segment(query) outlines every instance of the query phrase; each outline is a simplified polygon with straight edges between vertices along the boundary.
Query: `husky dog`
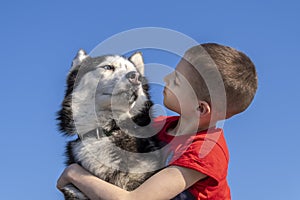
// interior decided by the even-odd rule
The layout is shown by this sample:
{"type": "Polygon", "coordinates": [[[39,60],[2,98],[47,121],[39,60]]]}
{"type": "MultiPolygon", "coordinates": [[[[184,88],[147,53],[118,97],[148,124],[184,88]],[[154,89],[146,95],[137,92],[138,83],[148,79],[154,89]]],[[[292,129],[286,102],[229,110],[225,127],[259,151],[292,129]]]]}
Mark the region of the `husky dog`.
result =
{"type": "MultiPolygon", "coordinates": [[[[73,61],[72,66],[67,78],[67,86],[61,110],[58,112],[59,128],[66,136],[78,135],[77,139],[68,142],[66,149],[67,159],[66,164],[77,163],[96,176],[104,180],[129,191],[135,189],[154,173],[159,169],[163,167],[159,151],[160,145],[151,127],[151,113],[150,109],[153,104],[150,99],[148,92],[148,87],[147,82],[144,76],[144,63],[141,53],[135,53],[128,59],[122,56],[116,55],[108,55],[91,58],[83,50],[79,50],[73,61]]],[[[63,190],[66,199],[86,199],[88,198],[73,185],[68,185],[63,190]]]]}

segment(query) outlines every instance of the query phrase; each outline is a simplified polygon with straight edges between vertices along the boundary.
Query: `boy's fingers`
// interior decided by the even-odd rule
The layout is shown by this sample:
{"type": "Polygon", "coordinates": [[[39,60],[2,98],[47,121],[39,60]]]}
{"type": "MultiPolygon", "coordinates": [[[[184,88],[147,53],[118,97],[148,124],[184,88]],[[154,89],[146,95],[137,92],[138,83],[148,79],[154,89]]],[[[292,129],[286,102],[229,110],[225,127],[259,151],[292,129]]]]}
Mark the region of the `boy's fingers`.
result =
{"type": "Polygon", "coordinates": [[[57,181],[56,187],[60,190],[62,190],[64,186],[66,186],[68,183],[66,176],[66,169],[65,169],[57,181]]]}

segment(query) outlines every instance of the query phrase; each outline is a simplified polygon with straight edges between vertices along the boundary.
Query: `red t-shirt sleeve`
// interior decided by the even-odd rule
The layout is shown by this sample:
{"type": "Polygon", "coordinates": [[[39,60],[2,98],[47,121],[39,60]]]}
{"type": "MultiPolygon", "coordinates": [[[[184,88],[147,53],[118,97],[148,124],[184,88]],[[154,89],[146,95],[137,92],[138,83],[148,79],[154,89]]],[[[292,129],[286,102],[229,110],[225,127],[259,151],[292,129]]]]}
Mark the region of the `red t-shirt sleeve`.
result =
{"type": "MultiPolygon", "coordinates": [[[[195,137],[192,143],[190,143],[188,147],[182,148],[177,149],[174,153],[175,155],[169,165],[174,165],[188,168],[193,169],[202,173],[212,178],[218,182],[226,178],[228,162],[226,154],[218,142],[210,140],[204,138],[200,136],[195,136],[195,137]]],[[[222,137],[223,135],[219,136],[222,137]]]]}

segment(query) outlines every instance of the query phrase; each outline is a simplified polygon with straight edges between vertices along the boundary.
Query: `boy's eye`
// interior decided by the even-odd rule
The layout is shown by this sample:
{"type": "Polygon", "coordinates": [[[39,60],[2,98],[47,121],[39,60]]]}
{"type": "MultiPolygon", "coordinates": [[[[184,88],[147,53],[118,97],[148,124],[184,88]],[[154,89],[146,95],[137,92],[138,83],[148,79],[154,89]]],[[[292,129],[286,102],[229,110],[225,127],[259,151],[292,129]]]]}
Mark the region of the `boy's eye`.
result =
{"type": "Polygon", "coordinates": [[[103,69],[108,70],[114,70],[115,69],[114,66],[108,65],[106,65],[102,67],[103,69]]]}
{"type": "Polygon", "coordinates": [[[178,85],[179,83],[179,81],[176,73],[174,73],[174,81],[175,85],[178,85]]]}

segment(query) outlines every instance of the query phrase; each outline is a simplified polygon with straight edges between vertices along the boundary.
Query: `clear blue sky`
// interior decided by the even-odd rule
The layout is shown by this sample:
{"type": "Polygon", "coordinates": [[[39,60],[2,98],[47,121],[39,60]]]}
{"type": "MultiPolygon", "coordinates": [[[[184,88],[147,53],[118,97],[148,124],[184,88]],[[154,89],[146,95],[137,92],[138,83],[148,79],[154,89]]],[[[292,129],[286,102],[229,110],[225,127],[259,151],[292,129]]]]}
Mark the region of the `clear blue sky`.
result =
{"type": "MultiPolygon", "coordinates": [[[[300,133],[297,127],[300,123],[299,111],[300,91],[299,77],[300,35],[300,4],[297,0],[275,1],[202,1],[198,0],[182,1],[72,1],[18,1],[2,1],[0,8],[0,54],[1,76],[0,80],[1,102],[0,131],[1,135],[0,146],[0,198],[12,200],[22,199],[35,200],[44,200],[63,199],[61,194],[55,188],[56,181],[63,168],[63,152],[66,139],[59,135],[56,127],[55,114],[63,97],[66,73],[77,50],[82,47],[89,52],[98,44],[112,35],[134,28],[151,26],[169,28],[185,34],[201,43],[208,42],[215,42],[231,46],[243,51],[249,55],[256,65],[259,77],[259,87],[257,95],[252,105],[246,112],[225,122],[225,132],[231,156],[228,178],[233,198],[238,200],[269,199],[275,200],[300,199],[300,152],[299,148],[300,133]]],[[[177,60],[170,58],[166,62],[174,67],[177,60]]],[[[152,62],[149,58],[146,62],[152,62]]]]}

